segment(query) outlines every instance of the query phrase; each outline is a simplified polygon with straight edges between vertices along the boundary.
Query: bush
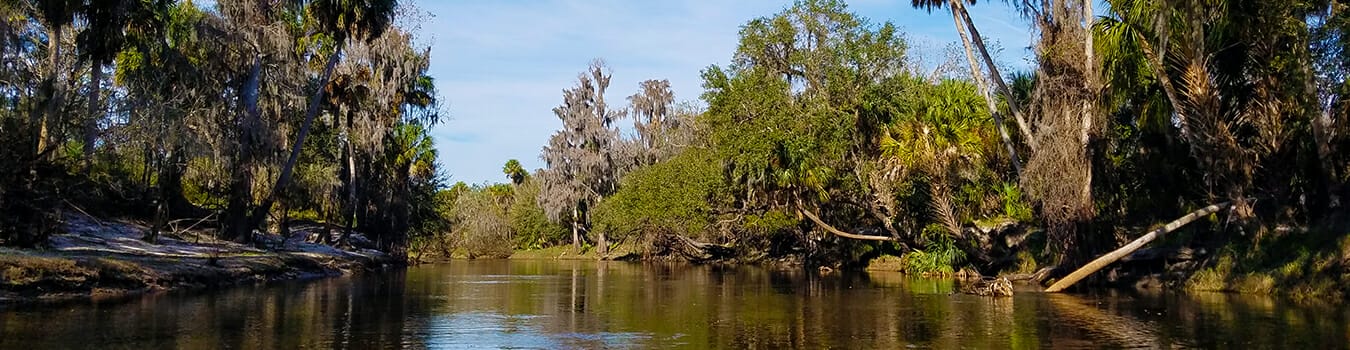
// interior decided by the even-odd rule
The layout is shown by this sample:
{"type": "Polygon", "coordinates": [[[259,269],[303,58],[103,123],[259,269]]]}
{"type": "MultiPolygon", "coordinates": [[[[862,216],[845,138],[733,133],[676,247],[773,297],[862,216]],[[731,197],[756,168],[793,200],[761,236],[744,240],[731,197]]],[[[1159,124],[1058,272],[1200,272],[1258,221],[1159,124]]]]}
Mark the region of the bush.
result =
{"type": "Polygon", "coordinates": [[[539,184],[531,178],[527,177],[523,182],[516,186],[508,213],[510,228],[515,236],[515,247],[525,249],[539,249],[564,242],[569,234],[568,229],[559,224],[550,221],[536,200],[540,190],[539,184]]]}
{"type": "Polygon", "coordinates": [[[926,242],[924,249],[911,252],[904,255],[901,263],[903,272],[910,274],[948,276],[956,272],[956,267],[965,262],[965,254],[957,247],[953,238],[947,233],[947,229],[938,224],[932,224],[923,229],[923,235],[926,242]]]}
{"type": "Polygon", "coordinates": [[[452,233],[458,249],[469,258],[503,258],[511,255],[513,244],[510,225],[508,225],[507,206],[510,197],[479,188],[460,195],[456,200],[453,209],[454,224],[452,226],[452,233]]]}
{"type": "Polygon", "coordinates": [[[654,228],[666,229],[675,234],[694,236],[706,231],[712,223],[712,206],[716,204],[716,196],[724,191],[720,168],[710,152],[691,148],[669,160],[636,170],[624,177],[620,189],[616,194],[597,205],[592,217],[596,228],[604,230],[616,238],[654,228]]]}
{"type": "Polygon", "coordinates": [[[1020,188],[1015,183],[1004,183],[999,189],[999,194],[1003,204],[1003,214],[1012,219],[1021,222],[1026,223],[1031,221],[1033,216],[1032,209],[1026,200],[1020,188]]]}

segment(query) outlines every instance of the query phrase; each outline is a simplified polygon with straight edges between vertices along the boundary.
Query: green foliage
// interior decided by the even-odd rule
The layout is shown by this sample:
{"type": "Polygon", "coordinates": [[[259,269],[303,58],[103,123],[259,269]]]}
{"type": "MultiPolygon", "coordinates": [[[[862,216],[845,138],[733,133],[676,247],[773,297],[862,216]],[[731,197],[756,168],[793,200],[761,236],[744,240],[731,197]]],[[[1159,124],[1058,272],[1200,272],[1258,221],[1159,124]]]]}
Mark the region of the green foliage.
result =
{"type": "Polygon", "coordinates": [[[730,182],[772,194],[776,191],[823,200],[838,181],[846,181],[852,162],[850,151],[858,149],[859,136],[874,127],[875,120],[858,119],[866,116],[856,112],[864,108],[863,98],[871,86],[896,73],[894,67],[902,65],[906,46],[892,24],[872,25],[851,13],[839,1],[803,1],[773,16],[752,20],[742,28],[740,42],[732,65],[726,68],[713,66],[703,72],[705,91],[703,98],[709,106],[702,121],[712,130],[710,138],[718,158],[728,161],[730,182]]]}
{"type": "Polygon", "coordinates": [[[954,274],[960,265],[964,263],[966,258],[965,253],[957,247],[954,239],[942,225],[934,223],[924,228],[923,235],[927,242],[924,249],[910,252],[901,257],[902,270],[907,273],[914,274],[946,276],[954,274]]]}
{"type": "Polygon", "coordinates": [[[1020,188],[1014,184],[1010,183],[1003,183],[999,188],[999,194],[1003,207],[1003,215],[1014,220],[1025,223],[1031,222],[1033,213],[1031,207],[1026,201],[1020,188]]]}
{"type": "Polygon", "coordinates": [[[744,222],[744,228],[753,233],[761,235],[766,235],[778,232],[795,227],[801,221],[784,211],[776,210],[772,210],[757,214],[751,215],[746,215],[744,222]]]}
{"type": "Polygon", "coordinates": [[[478,187],[457,197],[451,210],[453,220],[452,233],[455,247],[468,258],[503,258],[509,256],[514,245],[508,213],[509,194],[504,196],[500,190],[495,191],[490,187],[478,187]]]}
{"type": "Polygon", "coordinates": [[[607,230],[612,236],[619,237],[654,227],[669,229],[678,234],[696,237],[710,226],[713,218],[712,209],[719,201],[723,188],[720,165],[711,152],[691,148],[669,160],[630,172],[623,180],[619,191],[596,207],[593,217],[597,229],[607,230]]]}
{"type": "Polygon", "coordinates": [[[538,249],[563,243],[569,233],[566,227],[550,221],[536,199],[540,190],[538,183],[527,178],[515,188],[513,199],[507,214],[510,222],[510,228],[515,237],[515,247],[522,249],[538,249]]]}
{"type": "Polygon", "coordinates": [[[529,174],[523,167],[519,161],[515,159],[510,159],[505,164],[502,170],[503,172],[512,183],[518,185],[524,182],[529,178],[529,174]]]}

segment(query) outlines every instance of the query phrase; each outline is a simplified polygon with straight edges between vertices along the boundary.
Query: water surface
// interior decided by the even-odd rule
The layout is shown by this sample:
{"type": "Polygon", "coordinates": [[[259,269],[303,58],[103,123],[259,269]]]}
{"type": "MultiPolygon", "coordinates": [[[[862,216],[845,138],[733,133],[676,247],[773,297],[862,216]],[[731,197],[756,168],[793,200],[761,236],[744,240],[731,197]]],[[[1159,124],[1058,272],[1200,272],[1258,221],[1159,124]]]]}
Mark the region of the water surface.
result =
{"type": "Polygon", "coordinates": [[[1238,348],[1343,349],[1350,340],[1350,311],[1344,308],[1297,306],[1269,298],[1220,294],[1151,296],[1109,292],[1086,295],[1055,295],[1027,292],[999,299],[951,293],[958,288],[954,281],[910,277],[892,273],[813,273],[746,267],[705,267],[680,265],[569,261],[460,261],[373,275],[230,289],[218,292],[148,296],[127,301],[15,307],[0,311],[0,349],[147,349],[442,348],[586,348],[690,348],[694,349],[801,348],[887,349],[908,348],[1238,348]]]}

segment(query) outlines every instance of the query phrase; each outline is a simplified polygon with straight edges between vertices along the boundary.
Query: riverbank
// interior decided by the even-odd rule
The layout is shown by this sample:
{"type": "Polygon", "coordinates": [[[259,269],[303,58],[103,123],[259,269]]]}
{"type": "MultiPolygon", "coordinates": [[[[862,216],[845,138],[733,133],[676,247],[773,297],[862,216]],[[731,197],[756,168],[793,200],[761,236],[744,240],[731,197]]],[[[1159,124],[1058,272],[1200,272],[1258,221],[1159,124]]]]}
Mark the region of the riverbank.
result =
{"type": "MultiPolygon", "coordinates": [[[[1165,290],[1190,294],[1227,293],[1279,297],[1302,303],[1310,302],[1340,304],[1350,299],[1350,237],[1324,228],[1314,232],[1275,228],[1264,234],[1259,244],[1240,242],[1219,243],[1213,246],[1190,247],[1170,242],[1139,250],[1091,276],[1085,287],[1118,289],[1144,293],[1154,293],[1165,290]],[[1296,254],[1280,254],[1292,250],[1296,254]]],[[[899,272],[919,276],[971,278],[982,276],[969,266],[938,266],[924,258],[928,253],[916,252],[918,256],[911,257],[882,254],[853,267],[869,271],[899,272]]],[[[1044,289],[1054,280],[1044,280],[1052,267],[1039,264],[1030,251],[1018,250],[1013,254],[1015,261],[996,274],[1044,289]]],[[[569,244],[541,249],[515,250],[508,258],[514,260],[601,260],[595,249],[583,249],[581,253],[575,252],[569,244]]],[[[627,260],[621,257],[643,260],[636,245],[629,244],[613,247],[607,259],[627,260]]],[[[722,263],[782,266],[801,266],[800,261],[786,263],[776,260],[739,261],[732,259],[722,263]]],[[[672,256],[659,256],[646,259],[667,260],[680,259],[672,256]]]]}
{"type": "Polygon", "coordinates": [[[148,228],[135,222],[107,221],[83,215],[65,215],[64,233],[51,236],[43,249],[0,248],[0,304],[90,299],[98,300],[150,293],[217,288],[279,281],[327,277],[371,271],[399,264],[396,260],[381,252],[369,249],[344,250],[308,241],[311,231],[299,226],[287,240],[276,236],[259,236],[260,247],[213,239],[208,231],[188,231],[163,235],[154,244],[141,240],[148,228]]]}

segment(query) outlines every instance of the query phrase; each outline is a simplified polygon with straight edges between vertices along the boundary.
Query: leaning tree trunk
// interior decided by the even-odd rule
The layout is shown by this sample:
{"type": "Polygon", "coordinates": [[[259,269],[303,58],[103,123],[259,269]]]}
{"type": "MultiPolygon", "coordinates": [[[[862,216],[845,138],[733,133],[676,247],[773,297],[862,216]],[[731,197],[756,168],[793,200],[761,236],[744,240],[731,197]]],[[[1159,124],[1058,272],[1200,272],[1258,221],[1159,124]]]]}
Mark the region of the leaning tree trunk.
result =
{"type": "Polygon", "coordinates": [[[295,166],[301,153],[304,142],[311,129],[313,123],[324,95],[325,89],[339,60],[343,45],[340,41],[338,46],[328,58],[328,62],[322,74],[316,91],[310,100],[303,123],[295,140],[289,157],[283,166],[281,173],[271,191],[259,206],[255,208],[249,219],[249,223],[254,226],[258,226],[263,223],[279,195],[288,185],[295,166]]]}
{"type": "Polygon", "coordinates": [[[999,134],[1011,159],[1016,175],[1020,177],[1022,170],[1021,162],[1013,142],[998,111],[997,104],[988,86],[984,80],[973,52],[972,43],[960,18],[957,2],[951,0],[954,24],[962,41],[971,71],[972,77],[985,100],[999,134]]]}
{"type": "Polygon", "coordinates": [[[1225,202],[1205,207],[1188,214],[1152,231],[1122,247],[1106,254],[1092,261],[1053,284],[1045,291],[1051,293],[1060,292],[1110,264],[1136,251],[1152,241],[1162,236],[1188,224],[1200,218],[1230,207],[1232,202],[1225,202]]]}
{"type": "MultiPolygon", "coordinates": [[[[1018,102],[1005,82],[996,65],[988,51],[982,37],[971,19],[967,10],[959,1],[952,0],[952,10],[955,17],[959,11],[959,16],[963,19],[975,45],[978,49],[986,65],[990,71],[991,78],[997,86],[999,92],[1004,95],[1014,116],[1019,129],[1031,150],[1035,151],[1035,140],[1032,136],[1031,130],[1023,114],[1018,102]]],[[[969,42],[967,42],[967,52],[969,55],[969,42]]]]}

